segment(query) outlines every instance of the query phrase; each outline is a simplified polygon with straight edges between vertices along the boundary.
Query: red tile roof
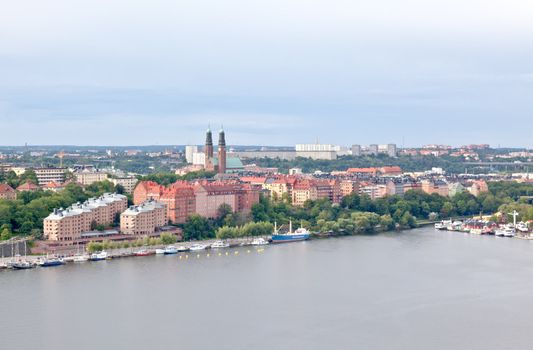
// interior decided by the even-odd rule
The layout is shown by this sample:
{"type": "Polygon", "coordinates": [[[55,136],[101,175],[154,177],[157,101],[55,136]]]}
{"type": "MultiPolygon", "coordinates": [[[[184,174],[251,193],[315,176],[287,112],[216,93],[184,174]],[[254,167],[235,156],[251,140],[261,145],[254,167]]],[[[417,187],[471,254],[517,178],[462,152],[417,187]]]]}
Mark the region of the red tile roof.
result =
{"type": "Polygon", "coordinates": [[[16,191],[10,186],[8,184],[0,183],[0,193],[4,193],[13,192],[16,191]]]}

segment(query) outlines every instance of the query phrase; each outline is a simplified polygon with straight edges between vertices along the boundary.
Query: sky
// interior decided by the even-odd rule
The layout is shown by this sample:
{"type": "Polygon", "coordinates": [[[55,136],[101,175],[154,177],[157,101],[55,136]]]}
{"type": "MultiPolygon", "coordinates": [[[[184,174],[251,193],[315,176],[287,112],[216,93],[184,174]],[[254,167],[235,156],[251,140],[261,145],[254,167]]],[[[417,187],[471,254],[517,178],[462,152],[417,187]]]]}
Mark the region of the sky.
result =
{"type": "Polygon", "coordinates": [[[481,143],[504,147],[533,147],[533,2],[525,0],[229,0],[75,0],[16,0],[0,4],[0,145],[46,144],[107,145],[202,144],[208,123],[214,131],[224,124],[228,143],[238,145],[288,145],[319,142],[345,145],[379,143],[396,143],[407,147],[435,143],[455,145],[481,143]]]}

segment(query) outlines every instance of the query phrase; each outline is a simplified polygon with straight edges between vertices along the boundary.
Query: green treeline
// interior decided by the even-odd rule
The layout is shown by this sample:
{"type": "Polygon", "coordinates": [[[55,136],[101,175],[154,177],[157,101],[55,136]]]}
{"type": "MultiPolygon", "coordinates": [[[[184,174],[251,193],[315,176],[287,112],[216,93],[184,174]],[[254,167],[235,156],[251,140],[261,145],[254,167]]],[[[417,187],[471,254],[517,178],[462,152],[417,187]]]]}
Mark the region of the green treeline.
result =
{"type": "Polygon", "coordinates": [[[306,174],[318,170],[326,172],[337,171],[343,171],[353,167],[370,167],[399,166],[405,171],[423,171],[435,167],[439,167],[450,173],[463,173],[467,167],[470,174],[481,171],[474,165],[465,165],[462,158],[458,157],[412,156],[403,155],[398,157],[389,157],[383,154],[375,156],[362,156],[358,157],[346,156],[342,156],[334,160],[317,160],[299,157],[293,160],[285,160],[269,158],[258,158],[246,160],[251,163],[266,167],[275,167],[279,168],[280,172],[287,173],[290,168],[301,168],[306,174]]]}

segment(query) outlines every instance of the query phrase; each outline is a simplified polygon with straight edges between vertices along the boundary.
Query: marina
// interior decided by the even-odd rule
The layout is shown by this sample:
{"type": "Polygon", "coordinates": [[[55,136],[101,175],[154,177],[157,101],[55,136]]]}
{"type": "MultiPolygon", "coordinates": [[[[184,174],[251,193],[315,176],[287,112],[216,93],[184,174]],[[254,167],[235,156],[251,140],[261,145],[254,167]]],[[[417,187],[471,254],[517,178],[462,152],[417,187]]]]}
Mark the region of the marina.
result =
{"type": "Polygon", "coordinates": [[[530,311],[533,305],[530,295],[533,260],[531,242],[485,235],[465,235],[426,227],[409,231],[314,240],[299,243],[262,247],[247,246],[163,256],[121,258],[93,263],[67,264],[58,268],[24,270],[0,274],[1,283],[11,287],[0,289],[0,296],[7,317],[0,319],[3,346],[7,348],[65,348],[88,349],[94,345],[80,340],[87,328],[105,340],[105,348],[121,348],[126,340],[130,349],[144,349],[157,343],[158,347],[175,347],[177,338],[181,347],[204,349],[323,349],[331,346],[331,339],[335,339],[335,349],[399,349],[426,350],[463,349],[466,342],[471,349],[498,350],[512,343],[515,349],[526,349],[530,346],[529,326],[533,320],[530,311]],[[63,322],[61,328],[50,326],[71,315],[82,315],[73,322],[63,322]],[[216,303],[216,309],[200,313],[201,305],[216,303]],[[33,337],[21,337],[29,328],[33,337]],[[506,329],[506,332],[490,332],[495,328],[506,329]],[[102,318],[103,314],[115,315],[111,318],[102,318]],[[139,302],[149,296],[150,302],[139,302]],[[146,332],[147,323],[153,326],[146,332]]]}

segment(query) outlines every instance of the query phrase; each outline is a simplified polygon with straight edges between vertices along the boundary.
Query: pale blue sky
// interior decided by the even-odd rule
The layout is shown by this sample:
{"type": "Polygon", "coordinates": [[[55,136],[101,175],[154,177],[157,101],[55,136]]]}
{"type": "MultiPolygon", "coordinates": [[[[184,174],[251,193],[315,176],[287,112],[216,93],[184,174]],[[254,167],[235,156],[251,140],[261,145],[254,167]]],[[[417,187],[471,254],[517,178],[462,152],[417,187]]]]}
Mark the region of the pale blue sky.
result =
{"type": "Polygon", "coordinates": [[[525,0],[372,0],[274,0],[264,1],[242,0],[153,0],[149,1],[103,0],[19,0],[0,4],[0,127],[14,129],[0,139],[0,145],[43,144],[126,145],[202,143],[206,124],[225,124],[229,144],[291,145],[295,143],[318,141],[343,144],[395,143],[413,146],[429,143],[463,144],[468,143],[488,143],[492,145],[533,147],[533,3],[525,0]]]}

